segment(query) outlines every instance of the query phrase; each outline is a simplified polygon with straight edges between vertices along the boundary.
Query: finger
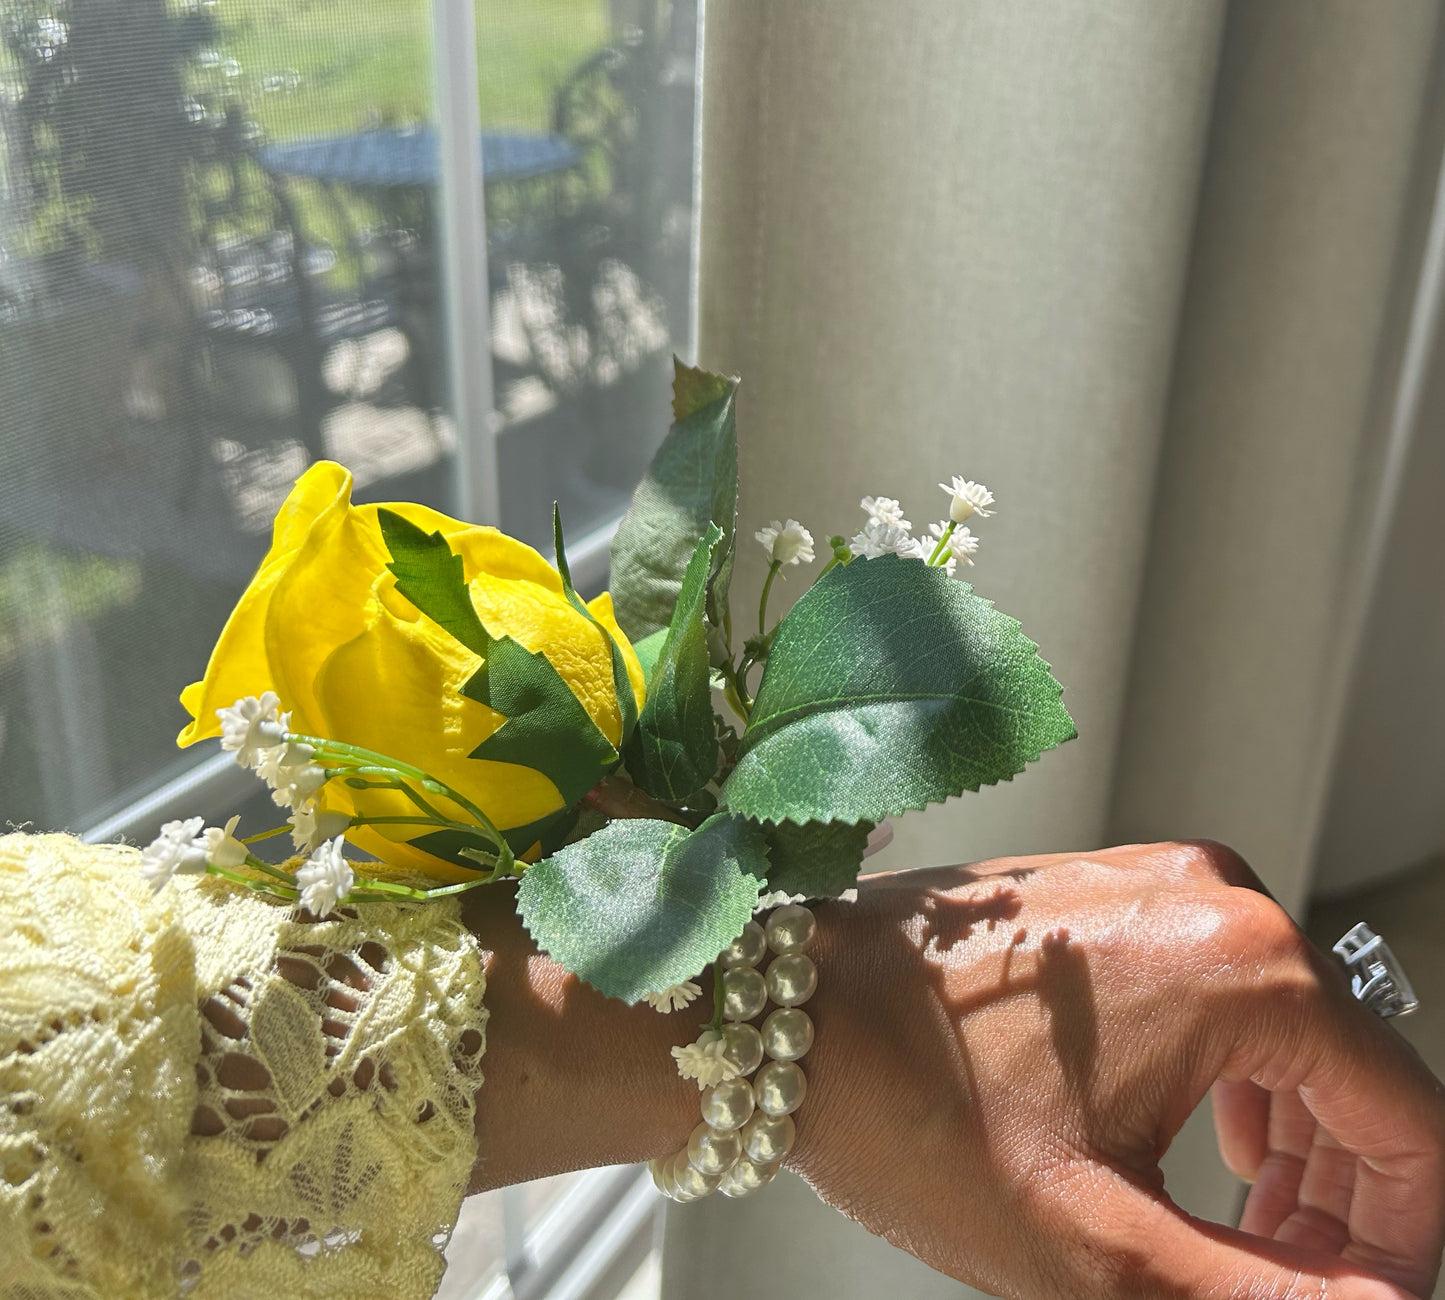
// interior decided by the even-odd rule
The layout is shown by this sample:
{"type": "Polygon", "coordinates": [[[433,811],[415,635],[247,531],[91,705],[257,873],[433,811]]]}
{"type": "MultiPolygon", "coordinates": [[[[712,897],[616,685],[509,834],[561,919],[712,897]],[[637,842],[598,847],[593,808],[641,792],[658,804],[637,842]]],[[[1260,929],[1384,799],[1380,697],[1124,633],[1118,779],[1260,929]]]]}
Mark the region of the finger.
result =
{"type": "Polygon", "coordinates": [[[1221,1156],[1229,1170],[1244,1181],[1254,1182],[1268,1150],[1267,1133],[1271,1094],[1250,1080],[1230,1081],[1220,1080],[1213,1087],[1211,1096],[1216,1135],[1221,1156]]]}
{"type": "MultiPolygon", "coordinates": [[[[1300,939],[1288,942],[1281,932],[1263,944],[1268,956],[1260,973],[1261,996],[1250,1015],[1236,1004],[1222,1027],[1239,1044],[1226,1078],[1248,1078],[1281,1095],[1272,1103],[1269,1145],[1244,1226],[1277,1234],[1304,1197],[1305,1162],[1314,1144],[1314,1125],[1322,1127],[1339,1146],[1356,1157],[1347,1219],[1348,1241],[1341,1253],[1418,1292],[1427,1287],[1435,1275],[1445,1234],[1445,1094],[1398,1034],[1355,1002],[1336,973],[1300,939]]],[[[1261,926],[1280,925],[1260,912],[1254,918],[1261,926]]]]}
{"type": "Polygon", "coordinates": [[[1357,1158],[1337,1143],[1323,1127],[1317,1127],[1311,1149],[1305,1160],[1296,1195],[1297,1207],[1275,1231],[1276,1239],[1337,1254],[1343,1254],[1349,1246],[1349,1224],[1358,1164],[1357,1158]]]}
{"type": "Polygon", "coordinates": [[[1141,1294],[1202,1300],[1370,1300],[1412,1300],[1410,1292],[1378,1276],[1360,1264],[1284,1242],[1268,1240],[1194,1218],[1111,1170],[1102,1170],[1088,1193],[1094,1227],[1087,1236],[1090,1258],[1106,1261],[1108,1294],[1141,1294]]]}
{"type": "Polygon", "coordinates": [[[1266,1237],[1273,1237],[1299,1206],[1300,1188],[1318,1125],[1314,1116],[1295,1091],[1272,1093],[1260,1089],[1268,1100],[1266,1152],[1246,1201],[1240,1224],[1242,1231],[1266,1237]]]}

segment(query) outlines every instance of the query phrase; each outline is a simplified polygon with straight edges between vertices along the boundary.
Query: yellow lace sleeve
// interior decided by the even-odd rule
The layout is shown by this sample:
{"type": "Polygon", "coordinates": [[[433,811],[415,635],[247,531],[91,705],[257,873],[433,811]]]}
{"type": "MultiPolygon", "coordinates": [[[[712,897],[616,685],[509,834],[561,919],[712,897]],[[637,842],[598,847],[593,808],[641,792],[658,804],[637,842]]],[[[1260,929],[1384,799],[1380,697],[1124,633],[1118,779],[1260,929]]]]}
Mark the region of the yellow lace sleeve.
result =
{"type": "Polygon", "coordinates": [[[0,836],[0,1293],[32,1300],[194,1298],[427,1297],[439,1286],[446,1243],[476,1158],[473,1113],[484,1041],[483,973],[477,948],[454,906],[369,904],[320,923],[301,923],[290,906],[201,877],[181,878],[155,898],[140,877],[136,849],[85,845],[67,836],[0,836]]]}

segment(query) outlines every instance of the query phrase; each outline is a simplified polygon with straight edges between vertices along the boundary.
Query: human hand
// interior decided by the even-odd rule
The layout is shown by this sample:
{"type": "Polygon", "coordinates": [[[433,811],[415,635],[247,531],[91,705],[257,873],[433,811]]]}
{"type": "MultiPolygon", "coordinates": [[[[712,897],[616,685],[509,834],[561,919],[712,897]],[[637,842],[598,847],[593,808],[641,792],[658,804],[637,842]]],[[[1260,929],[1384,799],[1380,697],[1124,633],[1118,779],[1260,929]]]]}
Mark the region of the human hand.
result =
{"type": "Polygon", "coordinates": [[[1216,845],[1160,844],[874,877],[862,883],[857,905],[819,908],[817,1041],[805,1063],[810,1086],[791,1163],[831,1204],[939,1270],[1007,1297],[1176,1296],[1352,1300],[1430,1295],[1445,1234],[1445,1091],[1397,1034],[1354,1001],[1344,980],[1265,894],[1238,856],[1216,845]],[[1158,1158],[1212,1085],[1223,1155],[1235,1173],[1254,1180],[1240,1232],[1189,1218],[1166,1198],[1158,1158]]]}

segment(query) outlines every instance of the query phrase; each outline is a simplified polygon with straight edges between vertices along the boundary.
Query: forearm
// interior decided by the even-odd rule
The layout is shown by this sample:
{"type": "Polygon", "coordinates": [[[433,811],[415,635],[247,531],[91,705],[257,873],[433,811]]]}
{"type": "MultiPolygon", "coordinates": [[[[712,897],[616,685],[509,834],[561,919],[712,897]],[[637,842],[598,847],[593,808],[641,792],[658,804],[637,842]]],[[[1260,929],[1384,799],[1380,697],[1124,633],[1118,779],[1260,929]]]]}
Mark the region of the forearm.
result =
{"type": "Polygon", "coordinates": [[[695,1008],[667,1015],[605,997],[539,953],[517,916],[511,887],[502,886],[470,892],[463,916],[482,948],[487,978],[487,1047],[476,1121],[479,1154],[471,1189],[476,1192],[571,1170],[644,1160],[681,1147],[698,1119],[697,1087],[678,1076],[668,1049],[696,1038],[700,1019],[695,1008]]]}

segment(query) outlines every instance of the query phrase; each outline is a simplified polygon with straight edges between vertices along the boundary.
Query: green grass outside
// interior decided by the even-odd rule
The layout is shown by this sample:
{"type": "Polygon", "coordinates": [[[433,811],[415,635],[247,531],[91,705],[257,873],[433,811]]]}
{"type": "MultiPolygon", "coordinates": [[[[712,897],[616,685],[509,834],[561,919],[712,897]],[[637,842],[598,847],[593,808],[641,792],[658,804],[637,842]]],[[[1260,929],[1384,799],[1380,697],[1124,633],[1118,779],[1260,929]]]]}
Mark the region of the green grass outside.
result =
{"type": "MultiPolygon", "coordinates": [[[[272,139],[355,130],[375,121],[415,122],[433,118],[432,11],[429,0],[221,0],[218,13],[224,37],[217,53],[240,64],[241,74],[234,79],[253,117],[272,139]],[[275,80],[295,73],[294,88],[267,89],[275,80]]],[[[606,0],[477,0],[479,108],[483,126],[544,130],[548,126],[554,92],[573,68],[610,38],[606,0]]]]}

